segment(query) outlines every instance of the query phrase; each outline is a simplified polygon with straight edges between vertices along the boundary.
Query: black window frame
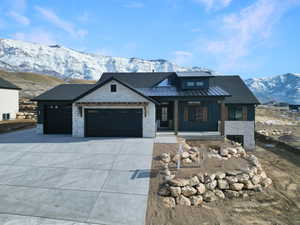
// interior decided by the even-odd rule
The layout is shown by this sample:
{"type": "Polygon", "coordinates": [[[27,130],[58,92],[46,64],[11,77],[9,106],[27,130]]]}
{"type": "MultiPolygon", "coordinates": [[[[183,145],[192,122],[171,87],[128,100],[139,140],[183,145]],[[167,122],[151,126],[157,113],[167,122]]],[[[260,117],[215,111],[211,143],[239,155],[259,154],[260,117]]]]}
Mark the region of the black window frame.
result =
{"type": "Polygon", "coordinates": [[[117,85],[115,84],[111,84],[110,87],[110,91],[113,92],[117,92],[117,85]]]}
{"type": "Polygon", "coordinates": [[[232,106],[228,106],[228,120],[233,121],[243,121],[243,107],[240,105],[230,105],[232,106]]]}

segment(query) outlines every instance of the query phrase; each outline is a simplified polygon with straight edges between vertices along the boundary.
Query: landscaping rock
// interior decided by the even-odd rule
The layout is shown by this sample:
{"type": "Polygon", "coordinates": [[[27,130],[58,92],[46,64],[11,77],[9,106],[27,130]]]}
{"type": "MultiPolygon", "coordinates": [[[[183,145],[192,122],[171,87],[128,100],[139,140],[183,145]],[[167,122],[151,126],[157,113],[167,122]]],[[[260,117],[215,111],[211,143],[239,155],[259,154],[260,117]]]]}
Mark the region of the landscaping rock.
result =
{"type": "Polygon", "coordinates": [[[222,199],[225,199],[225,194],[220,190],[215,190],[214,192],[216,196],[222,199]]]}
{"type": "Polygon", "coordinates": [[[197,162],[195,161],[199,161],[199,154],[197,153],[192,153],[190,156],[191,160],[197,162]]]}
{"type": "Polygon", "coordinates": [[[261,180],[261,176],[257,175],[253,176],[251,180],[252,180],[252,182],[254,185],[259,184],[261,180]]]}
{"type": "Polygon", "coordinates": [[[205,185],[201,183],[200,183],[195,187],[198,193],[198,194],[202,194],[205,193],[206,189],[205,185]]]}
{"type": "Polygon", "coordinates": [[[263,179],[261,183],[263,187],[267,187],[271,185],[272,184],[272,180],[270,178],[266,178],[264,179],[263,179]]]}
{"type": "Polygon", "coordinates": [[[170,180],[169,183],[171,186],[179,187],[183,187],[189,185],[189,180],[185,179],[177,178],[170,180]]]}
{"type": "Polygon", "coordinates": [[[181,161],[185,164],[189,164],[193,162],[192,161],[190,158],[186,158],[181,161]]]}
{"type": "Polygon", "coordinates": [[[226,175],[226,174],[222,172],[219,172],[215,174],[216,179],[224,179],[226,175]]]}
{"type": "Polygon", "coordinates": [[[250,178],[251,177],[247,174],[246,173],[238,175],[236,177],[238,180],[238,182],[243,183],[247,182],[250,178]]]}
{"type": "Polygon", "coordinates": [[[215,192],[209,191],[208,191],[204,193],[203,196],[203,200],[207,202],[210,202],[218,200],[217,199],[215,194],[213,193],[215,192]]]}
{"type": "Polygon", "coordinates": [[[218,188],[222,190],[230,189],[229,188],[229,182],[228,184],[227,180],[221,179],[219,180],[218,181],[218,188]]]}
{"type": "Polygon", "coordinates": [[[166,153],[163,153],[161,156],[161,160],[166,163],[169,163],[171,160],[170,154],[166,153]]]}
{"type": "Polygon", "coordinates": [[[181,154],[181,158],[184,159],[190,158],[189,157],[189,153],[187,152],[182,152],[181,154]]]}
{"type": "Polygon", "coordinates": [[[226,175],[231,176],[236,176],[243,173],[242,171],[238,170],[229,170],[231,171],[227,171],[226,174],[226,175]]]}
{"type": "Polygon", "coordinates": [[[221,148],[220,151],[220,155],[224,157],[228,155],[229,153],[227,149],[225,148],[221,148]]]}
{"type": "Polygon", "coordinates": [[[208,175],[206,174],[205,173],[204,180],[205,185],[207,183],[212,183],[210,182],[214,181],[215,177],[215,174],[208,175]]]}
{"type": "Polygon", "coordinates": [[[195,186],[199,184],[200,184],[200,182],[197,176],[193,176],[193,177],[189,179],[189,185],[191,186],[195,186]]]}
{"type": "Polygon", "coordinates": [[[170,192],[173,197],[179,197],[181,194],[181,188],[179,187],[172,187],[171,185],[170,190],[170,192]]]}
{"type": "Polygon", "coordinates": [[[237,150],[234,148],[227,148],[227,150],[229,154],[234,154],[232,155],[237,154],[237,150]]]}
{"type": "Polygon", "coordinates": [[[196,194],[197,192],[197,190],[195,188],[188,186],[181,188],[181,191],[184,196],[188,197],[196,194]]]}
{"type": "Polygon", "coordinates": [[[238,181],[238,179],[234,176],[227,176],[225,179],[227,180],[229,184],[237,183],[238,181]]]}
{"type": "Polygon", "coordinates": [[[208,190],[214,190],[215,189],[217,185],[217,181],[215,180],[211,181],[213,182],[208,183],[205,185],[208,190]]]}
{"type": "Polygon", "coordinates": [[[163,186],[161,187],[160,188],[158,194],[162,196],[170,196],[170,193],[171,195],[169,188],[167,186],[163,186]]]}
{"type": "Polygon", "coordinates": [[[172,197],[164,197],[162,200],[164,206],[168,208],[174,208],[176,205],[175,199],[172,197]]]}
{"type": "Polygon", "coordinates": [[[230,189],[234,191],[239,191],[243,189],[244,185],[243,183],[232,183],[234,184],[230,184],[230,189]]]}
{"type": "Polygon", "coordinates": [[[204,183],[204,179],[205,181],[204,176],[202,173],[198,173],[197,176],[200,182],[203,183],[204,183]]]}
{"type": "Polygon", "coordinates": [[[179,159],[180,161],[180,154],[175,154],[173,158],[172,157],[172,161],[176,163],[176,161],[177,163],[179,159]]]}
{"type": "Polygon", "coordinates": [[[255,184],[254,186],[253,184],[249,179],[248,181],[244,183],[244,188],[248,190],[253,190],[255,188],[255,184]]]}
{"type": "Polygon", "coordinates": [[[190,201],[192,205],[197,206],[201,204],[202,204],[203,200],[202,196],[200,195],[196,195],[198,196],[192,196],[190,197],[190,201]]]}
{"type": "Polygon", "coordinates": [[[180,195],[180,196],[176,198],[176,201],[178,205],[180,205],[191,206],[191,202],[190,199],[182,195],[180,195]]]}
{"type": "Polygon", "coordinates": [[[235,198],[239,197],[240,193],[239,195],[239,192],[230,190],[225,190],[225,196],[229,198],[235,198]]]}

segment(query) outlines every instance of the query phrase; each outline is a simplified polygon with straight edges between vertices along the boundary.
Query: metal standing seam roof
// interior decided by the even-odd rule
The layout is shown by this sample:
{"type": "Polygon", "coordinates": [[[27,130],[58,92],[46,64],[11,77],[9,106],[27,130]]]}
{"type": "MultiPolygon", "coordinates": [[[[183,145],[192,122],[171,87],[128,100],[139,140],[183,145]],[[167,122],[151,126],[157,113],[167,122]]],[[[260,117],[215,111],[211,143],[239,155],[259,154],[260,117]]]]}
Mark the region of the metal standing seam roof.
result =
{"type": "Polygon", "coordinates": [[[11,89],[20,90],[22,89],[12,83],[8,81],[1,78],[0,79],[0,88],[5,89],[11,89]]]}
{"type": "Polygon", "coordinates": [[[217,86],[213,87],[211,87],[207,89],[183,90],[179,90],[175,87],[164,87],[144,88],[138,88],[138,90],[148,96],[153,97],[157,97],[162,96],[162,97],[166,96],[173,97],[171,96],[177,97],[175,96],[186,97],[196,97],[207,96],[213,97],[226,96],[230,96],[230,94],[221,88],[217,86]]]}

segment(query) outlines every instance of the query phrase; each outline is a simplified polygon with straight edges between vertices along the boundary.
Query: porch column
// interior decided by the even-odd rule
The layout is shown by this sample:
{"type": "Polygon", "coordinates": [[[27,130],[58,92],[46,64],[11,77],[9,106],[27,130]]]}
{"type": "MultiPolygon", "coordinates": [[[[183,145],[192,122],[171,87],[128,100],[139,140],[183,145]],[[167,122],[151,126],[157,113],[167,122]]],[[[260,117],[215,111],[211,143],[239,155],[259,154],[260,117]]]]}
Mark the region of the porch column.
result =
{"type": "Polygon", "coordinates": [[[174,103],[174,132],[176,136],[178,133],[178,100],[175,100],[174,103]]]}
{"type": "Polygon", "coordinates": [[[222,100],[221,105],[221,116],[220,114],[221,122],[220,127],[221,135],[224,136],[225,132],[225,122],[226,110],[224,100],[222,100]]]}

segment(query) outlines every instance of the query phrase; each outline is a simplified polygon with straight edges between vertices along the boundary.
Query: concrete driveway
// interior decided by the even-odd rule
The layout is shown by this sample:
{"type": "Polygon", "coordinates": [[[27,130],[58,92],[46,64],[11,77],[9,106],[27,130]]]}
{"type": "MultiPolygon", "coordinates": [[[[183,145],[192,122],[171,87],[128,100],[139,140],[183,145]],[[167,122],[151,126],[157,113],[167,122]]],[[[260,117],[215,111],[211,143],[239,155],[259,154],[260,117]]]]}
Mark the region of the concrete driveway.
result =
{"type": "Polygon", "coordinates": [[[33,225],[57,225],[61,224],[66,225],[100,224],[113,225],[140,225],[144,224],[147,203],[153,145],[153,139],[122,138],[93,138],[74,138],[70,136],[58,135],[38,135],[32,129],[0,135],[0,225],[15,225],[20,224],[33,225]]]}

